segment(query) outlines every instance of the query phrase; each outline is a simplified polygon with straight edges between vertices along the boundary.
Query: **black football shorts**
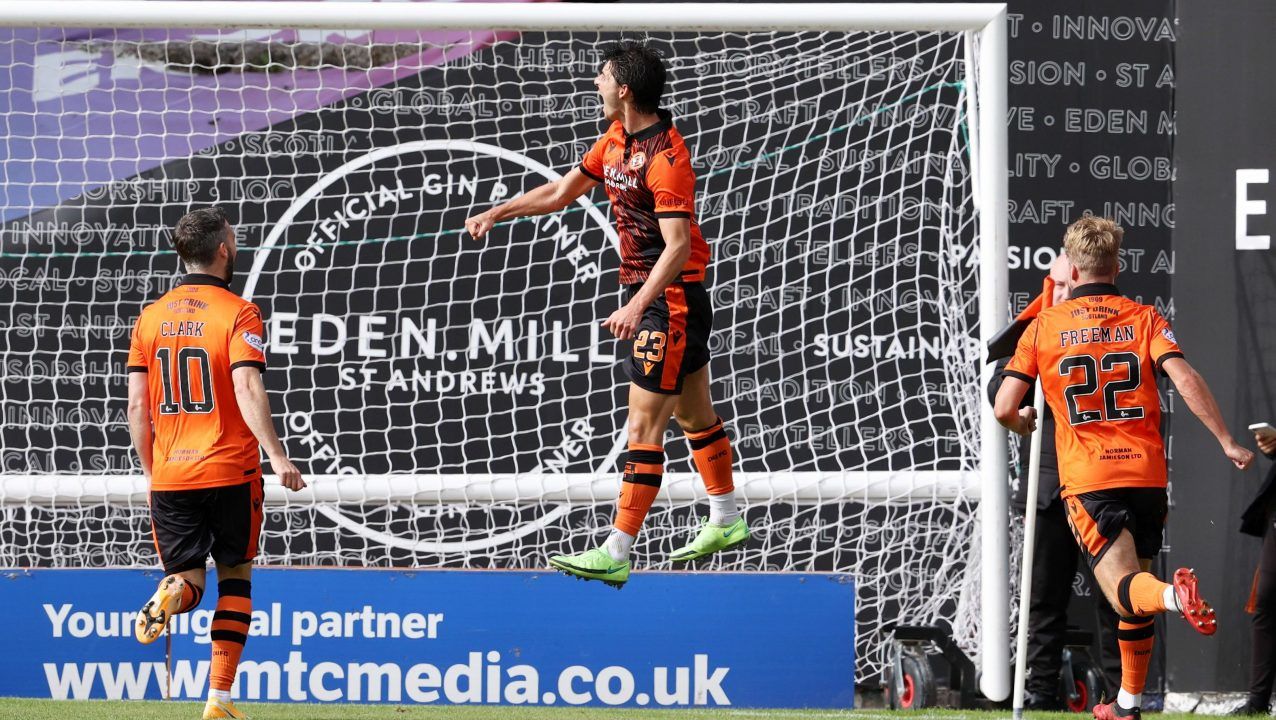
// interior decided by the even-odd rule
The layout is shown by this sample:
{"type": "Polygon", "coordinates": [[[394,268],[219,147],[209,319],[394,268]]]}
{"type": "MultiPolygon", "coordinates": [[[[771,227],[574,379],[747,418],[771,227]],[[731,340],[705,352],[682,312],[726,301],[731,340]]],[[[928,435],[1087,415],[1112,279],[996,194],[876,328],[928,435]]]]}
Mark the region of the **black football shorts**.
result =
{"type": "Polygon", "coordinates": [[[1165,488],[1151,487],[1129,487],[1108,489],[1074,495],[1065,499],[1068,520],[1074,535],[1092,569],[1097,565],[1123,530],[1131,532],[1138,559],[1149,559],[1158,554],[1162,546],[1165,522],[1168,511],[1168,496],[1165,488]]]}
{"type": "MultiPolygon", "coordinates": [[[[676,283],[672,284],[645,310],[636,330],[627,362],[629,375],[633,383],[651,392],[676,395],[681,394],[683,381],[686,376],[704,367],[709,361],[709,338],[712,326],[712,309],[707,291],[702,283],[676,283]]],[[[629,298],[633,297],[642,285],[630,285],[629,298]]]]}
{"type": "Polygon", "coordinates": [[[211,555],[216,563],[235,567],[251,560],[256,556],[263,515],[264,482],[259,472],[257,478],[235,485],[187,490],[152,491],[149,496],[154,541],[166,574],[172,574],[205,566],[207,557],[211,555]]]}

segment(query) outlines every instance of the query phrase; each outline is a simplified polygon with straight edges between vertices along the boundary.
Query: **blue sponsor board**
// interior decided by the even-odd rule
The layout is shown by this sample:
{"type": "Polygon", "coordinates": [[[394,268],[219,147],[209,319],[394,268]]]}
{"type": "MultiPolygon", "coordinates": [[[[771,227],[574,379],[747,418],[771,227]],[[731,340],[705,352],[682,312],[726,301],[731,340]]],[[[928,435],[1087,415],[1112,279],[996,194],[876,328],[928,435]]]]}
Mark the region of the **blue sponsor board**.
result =
{"type": "MultiPolygon", "coordinates": [[[[638,706],[852,707],[854,675],[854,587],[849,576],[820,574],[715,573],[641,573],[621,591],[541,572],[260,569],[253,572],[254,620],[235,688],[238,697],[259,701],[638,706]]],[[[216,601],[212,582],[201,607],[174,620],[170,627],[172,656],[166,658],[165,641],[142,647],[132,638],[132,618],[161,576],[155,572],[135,570],[40,570],[4,572],[0,579],[0,608],[10,629],[0,661],[0,697],[200,699],[206,695],[210,650],[208,631],[216,601]]]]}

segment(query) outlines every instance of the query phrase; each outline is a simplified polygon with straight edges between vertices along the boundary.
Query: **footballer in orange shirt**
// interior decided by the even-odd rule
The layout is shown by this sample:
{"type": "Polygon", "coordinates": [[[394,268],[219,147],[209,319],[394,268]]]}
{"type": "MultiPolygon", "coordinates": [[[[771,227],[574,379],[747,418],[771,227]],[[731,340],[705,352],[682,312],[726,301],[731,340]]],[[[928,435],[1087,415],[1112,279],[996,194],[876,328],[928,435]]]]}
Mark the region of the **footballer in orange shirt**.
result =
{"type": "Polygon", "coordinates": [[[659,107],[667,74],[660,54],[642,42],[624,41],[606,49],[595,81],[609,128],[563,178],[529,191],[508,202],[467,219],[466,228],[473,238],[482,239],[497,221],[556,212],[602,183],[610,200],[620,241],[620,282],[627,287],[628,302],[601,324],[621,340],[632,340],[625,362],[630,377],[627,457],[613,529],[602,545],[576,555],[550,557],[550,566],[577,577],[623,587],[629,576],[631,547],[660,488],[664,464],[664,434],[671,415],[683,429],[709,497],[710,516],[694,539],[669,557],[674,562],[692,561],[743,543],[749,536],[747,524],[736,506],[732,476],[732,447],[710,396],[708,367],[712,309],[703,281],[711,252],[695,219],[695,178],[689,151],[669,112],[659,107]]]}
{"type": "Polygon", "coordinates": [[[149,484],[153,539],[166,575],[136,618],[136,639],[148,644],[161,636],[171,616],[192,610],[202,599],[207,558],[211,555],[217,567],[218,599],[210,634],[212,653],[209,696],[203,718],[243,718],[229,697],[251,621],[251,561],[256,555],[262,521],[263,481],[258,444],[263,445],[282,484],[295,491],[306,485],[276,435],[261,374],[265,371],[264,332],[260,309],[229,290],[236,247],[233,229],[221,209],[211,208],[190,212],[179,221],[173,242],[188,272],[179,285],[143,310],[132,331],[127,367],[129,378],[128,418],[133,442],[149,484]]]}
{"type": "Polygon", "coordinates": [[[1148,572],[1152,557],[1160,551],[1167,508],[1167,469],[1160,427],[1160,405],[1155,372],[1168,375],[1187,404],[1217,438],[1226,458],[1244,470],[1254,457],[1229,434],[1210,389],[1186,360],[1167,321],[1153,308],[1122,297],[1115,284],[1123,230],[1110,220],[1087,216],[1069,226],[1064,249],[1072,266],[1068,283],[1070,299],[1040,312],[1022,334],[996,399],[996,414],[1002,425],[1022,435],[1033,432],[1036,422],[1034,408],[1019,408],[1033,381],[1040,377],[1043,393],[1056,421],[1056,446],[1063,499],[1073,533],[1090,563],[1100,588],[1121,617],[1117,636],[1122,658],[1122,683],[1117,699],[1094,707],[1093,715],[1101,720],[1138,716],[1153,643],[1153,618],[1164,611],[1178,611],[1200,633],[1211,636],[1216,630],[1214,611],[1197,593],[1197,578],[1190,569],[1179,569],[1169,585],[1148,572]]]}

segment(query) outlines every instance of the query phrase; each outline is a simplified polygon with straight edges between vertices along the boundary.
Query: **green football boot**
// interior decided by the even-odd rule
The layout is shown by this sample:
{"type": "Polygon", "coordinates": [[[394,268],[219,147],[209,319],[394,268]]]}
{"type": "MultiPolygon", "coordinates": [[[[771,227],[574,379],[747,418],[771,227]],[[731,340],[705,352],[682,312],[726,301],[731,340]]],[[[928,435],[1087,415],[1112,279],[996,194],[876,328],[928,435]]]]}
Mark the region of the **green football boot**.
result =
{"type": "Polygon", "coordinates": [[[684,562],[701,558],[738,545],[749,539],[750,535],[748,526],[742,514],[732,524],[723,526],[711,524],[706,520],[702,522],[701,530],[689,544],[673,552],[669,559],[674,562],[684,562]]]}
{"type": "Polygon", "coordinates": [[[549,564],[554,568],[582,580],[599,580],[610,586],[620,589],[627,582],[631,563],[627,560],[620,562],[614,561],[606,548],[600,546],[580,554],[567,556],[559,555],[550,557],[549,564]]]}

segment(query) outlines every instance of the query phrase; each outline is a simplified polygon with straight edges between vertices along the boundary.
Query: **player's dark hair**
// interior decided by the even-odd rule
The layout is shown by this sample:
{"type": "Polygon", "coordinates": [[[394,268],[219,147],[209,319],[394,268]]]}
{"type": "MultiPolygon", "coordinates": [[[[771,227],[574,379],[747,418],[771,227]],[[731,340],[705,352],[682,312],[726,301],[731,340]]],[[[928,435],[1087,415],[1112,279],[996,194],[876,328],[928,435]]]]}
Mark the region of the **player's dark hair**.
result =
{"type": "Polygon", "coordinates": [[[610,62],[612,75],[619,85],[627,85],[632,93],[635,108],[641,113],[654,113],[658,110],[666,80],[666,69],[660,52],[646,44],[646,41],[624,40],[603,49],[603,64],[610,62]]]}
{"type": "Polygon", "coordinates": [[[219,207],[213,206],[192,211],[183,216],[177,224],[174,234],[174,245],[179,256],[185,264],[196,267],[207,267],[215,259],[218,246],[226,239],[224,233],[229,231],[229,220],[225,212],[219,207]]]}

